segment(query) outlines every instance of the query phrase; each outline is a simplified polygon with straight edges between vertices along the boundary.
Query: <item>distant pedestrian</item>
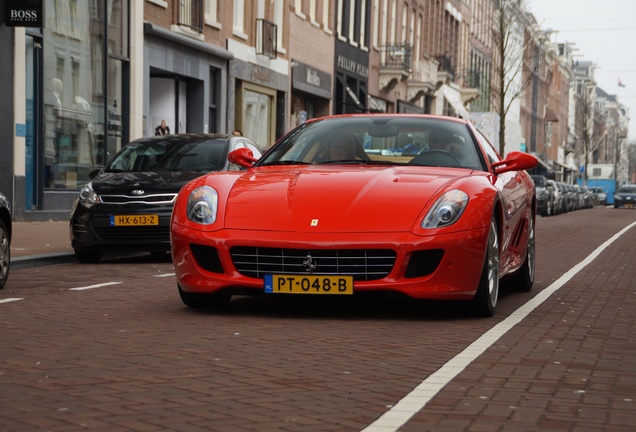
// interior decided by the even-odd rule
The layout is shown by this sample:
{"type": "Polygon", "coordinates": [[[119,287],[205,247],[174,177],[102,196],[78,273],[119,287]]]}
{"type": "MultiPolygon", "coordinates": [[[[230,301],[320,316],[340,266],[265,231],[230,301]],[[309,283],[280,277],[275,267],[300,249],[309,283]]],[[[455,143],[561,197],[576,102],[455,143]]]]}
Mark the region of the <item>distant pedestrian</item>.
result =
{"type": "Polygon", "coordinates": [[[165,120],[162,120],[160,126],[157,126],[155,130],[155,134],[156,136],[163,135],[167,135],[170,133],[170,129],[169,128],[166,124],[165,120]]]}

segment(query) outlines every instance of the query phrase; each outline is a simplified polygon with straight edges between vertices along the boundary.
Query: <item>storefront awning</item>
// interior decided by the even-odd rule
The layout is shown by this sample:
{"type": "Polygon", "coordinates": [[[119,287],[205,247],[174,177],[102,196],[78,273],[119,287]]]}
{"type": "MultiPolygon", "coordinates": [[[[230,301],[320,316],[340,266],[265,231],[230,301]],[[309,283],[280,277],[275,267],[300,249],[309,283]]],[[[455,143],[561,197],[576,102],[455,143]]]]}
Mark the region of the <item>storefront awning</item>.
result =
{"type": "Polygon", "coordinates": [[[555,161],[553,161],[554,164],[564,169],[565,170],[574,171],[578,171],[578,168],[574,166],[563,164],[559,162],[555,161]]]}
{"type": "Polygon", "coordinates": [[[445,84],[442,88],[442,92],[444,97],[457,113],[460,116],[465,119],[469,119],[469,115],[468,110],[464,106],[461,100],[461,95],[458,91],[454,90],[445,84]]]}
{"type": "Polygon", "coordinates": [[[190,37],[181,35],[161,27],[145,21],[144,26],[144,33],[162,38],[163,39],[201,51],[218,57],[226,60],[230,60],[234,59],[234,53],[217,46],[190,38],[190,37]]]}

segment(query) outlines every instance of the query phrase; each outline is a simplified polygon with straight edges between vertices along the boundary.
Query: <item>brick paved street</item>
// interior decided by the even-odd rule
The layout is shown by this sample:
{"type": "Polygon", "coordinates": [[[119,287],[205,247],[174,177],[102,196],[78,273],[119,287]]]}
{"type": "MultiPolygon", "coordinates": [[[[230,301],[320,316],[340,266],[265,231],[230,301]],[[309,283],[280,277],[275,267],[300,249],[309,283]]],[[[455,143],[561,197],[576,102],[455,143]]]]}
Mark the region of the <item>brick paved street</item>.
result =
{"type": "MultiPolygon", "coordinates": [[[[179,300],[169,258],[159,260],[147,255],[87,265],[71,262],[12,270],[9,283],[0,294],[0,431],[357,431],[370,427],[421,383],[482,336],[509,319],[532,298],[558,284],[562,276],[619,231],[636,221],[636,211],[597,208],[537,220],[537,283],[532,293],[504,292],[495,318],[475,318],[457,303],[378,302],[365,300],[236,298],[225,313],[188,310],[179,300]]],[[[491,345],[406,422],[399,431],[633,431],[636,420],[636,329],[634,313],[636,302],[636,226],[614,242],[491,345]]],[[[49,239],[62,237],[56,224],[50,228],[18,226],[14,246],[63,254],[68,246],[49,239]]]]}

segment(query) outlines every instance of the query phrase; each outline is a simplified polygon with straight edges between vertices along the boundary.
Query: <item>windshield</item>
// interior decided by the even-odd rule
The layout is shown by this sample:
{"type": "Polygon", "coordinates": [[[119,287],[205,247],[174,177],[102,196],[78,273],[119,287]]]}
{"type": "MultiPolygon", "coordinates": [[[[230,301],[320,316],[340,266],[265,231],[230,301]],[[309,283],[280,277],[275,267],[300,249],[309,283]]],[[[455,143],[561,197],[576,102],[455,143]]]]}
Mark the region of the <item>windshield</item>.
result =
{"type": "Polygon", "coordinates": [[[627,193],[629,194],[636,193],[636,185],[624,185],[619,188],[618,193],[627,193]]]}
{"type": "Polygon", "coordinates": [[[427,166],[446,166],[484,170],[485,166],[481,154],[477,149],[477,145],[465,124],[447,120],[407,116],[391,116],[371,115],[330,118],[307,122],[291,132],[278,143],[259,161],[257,165],[292,164],[403,164],[427,166]]]}
{"type": "Polygon", "coordinates": [[[542,176],[538,176],[532,175],[531,177],[533,180],[536,187],[546,187],[546,178],[542,176]]]}
{"type": "Polygon", "coordinates": [[[145,141],[136,141],[129,144],[122,149],[105,167],[105,172],[157,171],[161,170],[178,171],[215,171],[220,170],[224,167],[227,156],[227,139],[199,139],[193,138],[187,139],[181,138],[177,139],[153,139],[145,141]]]}

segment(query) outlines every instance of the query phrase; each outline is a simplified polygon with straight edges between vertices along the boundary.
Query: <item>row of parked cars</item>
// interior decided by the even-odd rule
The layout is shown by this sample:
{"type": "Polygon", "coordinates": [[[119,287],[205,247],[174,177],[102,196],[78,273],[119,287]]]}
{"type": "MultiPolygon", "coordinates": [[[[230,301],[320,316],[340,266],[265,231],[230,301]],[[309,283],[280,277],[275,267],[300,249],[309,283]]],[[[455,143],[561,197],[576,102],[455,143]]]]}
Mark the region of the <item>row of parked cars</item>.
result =
{"type": "Polygon", "coordinates": [[[582,209],[591,208],[596,205],[602,205],[606,204],[607,198],[605,191],[599,187],[589,187],[576,184],[569,184],[549,179],[541,175],[531,175],[535,184],[537,200],[537,213],[543,216],[550,216],[582,209]]]}

